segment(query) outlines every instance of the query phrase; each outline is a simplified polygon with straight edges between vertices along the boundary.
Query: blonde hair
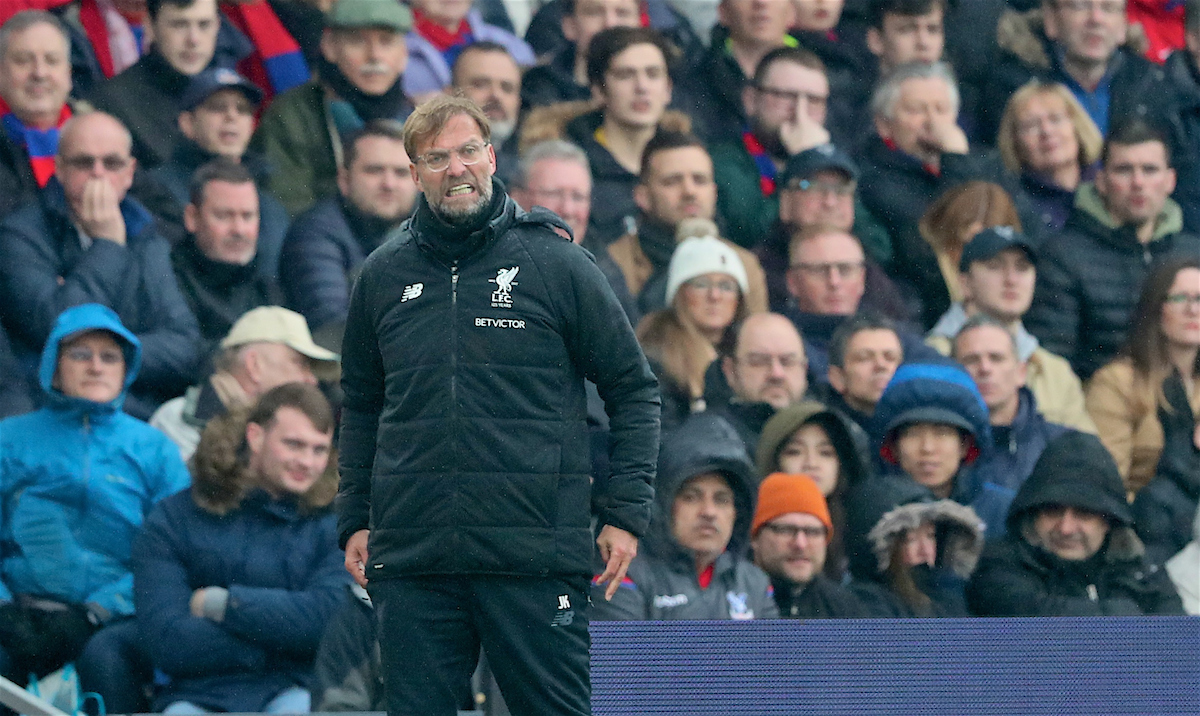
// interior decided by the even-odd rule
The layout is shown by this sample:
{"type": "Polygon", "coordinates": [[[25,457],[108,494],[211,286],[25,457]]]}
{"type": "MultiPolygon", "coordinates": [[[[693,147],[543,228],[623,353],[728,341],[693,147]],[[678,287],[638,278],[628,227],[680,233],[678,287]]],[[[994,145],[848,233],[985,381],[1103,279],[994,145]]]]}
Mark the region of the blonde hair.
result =
{"type": "Polygon", "coordinates": [[[920,234],[933,248],[952,301],[959,303],[963,298],[958,279],[960,261],[964,247],[971,237],[963,238],[963,233],[976,222],[983,228],[995,226],[1010,226],[1021,232],[1021,224],[1013,200],[1001,186],[990,182],[972,181],[951,188],[929,206],[918,225],[920,234]]]}
{"type": "Polygon", "coordinates": [[[1054,96],[1062,100],[1074,130],[1079,148],[1079,166],[1084,169],[1099,160],[1103,146],[1103,137],[1094,122],[1068,88],[1061,84],[1045,82],[1035,79],[1018,89],[1009,100],[1002,117],[997,137],[997,148],[1005,166],[1011,172],[1020,173],[1026,162],[1022,157],[1018,135],[1019,115],[1030,100],[1036,97],[1054,96]]]}
{"type": "Polygon", "coordinates": [[[711,343],[701,332],[683,307],[683,294],[679,291],[668,308],[648,314],[642,319],[637,328],[637,337],[648,357],[660,364],[668,376],[695,401],[703,397],[705,386],[704,376],[709,366],[719,356],[718,349],[724,349],[736,335],[735,328],[749,315],[744,295],[739,295],[738,305],[733,318],[718,346],[711,343]]]}

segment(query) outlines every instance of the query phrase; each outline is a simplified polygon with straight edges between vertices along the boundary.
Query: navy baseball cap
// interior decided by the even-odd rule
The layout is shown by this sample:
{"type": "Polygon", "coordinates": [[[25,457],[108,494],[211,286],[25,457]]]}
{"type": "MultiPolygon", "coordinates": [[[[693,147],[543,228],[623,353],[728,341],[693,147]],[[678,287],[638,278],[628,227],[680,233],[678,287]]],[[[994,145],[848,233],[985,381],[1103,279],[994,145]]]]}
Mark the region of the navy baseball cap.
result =
{"type": "Polygon", "coordinates": [[[962,253],[959,266],[960,272],[967,272],[971,263],[987,260],[1008,249],[1018,248],[1024,251],[1031,262],[1036,262],[1036,247],[1032,240],[1022,233],[1011,226],[994,226],[983,230],[976,234],[965,246],[962,253]]]}
{"type": "Polygon", "coordinates": [[[785,166],[781,180],[781,184],[786,187],[794,180],[805,180],[822,171],[838,171],[846,175],[850,181],[857,181],[859,174],[858,167],[848,155],[830,142],[798,153],[789,158],[785,166]]]}
{"type": "Polygon", "coordinates": [[[182,111],[191,111],[202,103],[213,94],[224,89],[236,89],[242,91],[250,102],[257,107],[263,96],[262,91],[255,85],[232,69],[224,68],[212,68],[200,72],[192,78],[180,101],[180,107],[182,111]]]}

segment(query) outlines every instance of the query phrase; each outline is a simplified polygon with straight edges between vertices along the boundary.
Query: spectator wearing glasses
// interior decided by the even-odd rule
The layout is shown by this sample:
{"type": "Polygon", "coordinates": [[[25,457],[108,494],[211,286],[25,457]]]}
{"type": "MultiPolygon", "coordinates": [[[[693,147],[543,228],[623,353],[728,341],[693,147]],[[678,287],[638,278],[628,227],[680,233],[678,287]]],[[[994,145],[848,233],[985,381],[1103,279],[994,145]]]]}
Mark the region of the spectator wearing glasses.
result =
{"type": "Polygon", "coordinates": [[[997,39],[1001,52],[985,86],[977,120],[980,137],[988,143],[996,136],[1004,109],[1013,93],[1032,79],[1061,83],[1078,99],[1102,135],[1106,137],[1111,129],[1134,117],[1159,116],[1168,108],[1160,100],[1172,96],[1162,71],[1131,46],[1125,0],[1043,0],[1041,7],[1022,13],[1012,9],[1002,18],[997,31],[997,39]]]}
{"type": "Polygon", "coordinates": [[[77,666],[82,689],[102,694],[105,704],[126,714],[146,711],[133,661],[124,658],[139,653],[130,553],[134,539],[153,504],[187,487],[190,478],[176,448],[162,433],[124,413],[121,408],[144,357],[141,344],[110,309],[93,303],[71,307],[58,316],[39,361],[38,380],[46,405],[40,410],[0,422],[0,448],[5,456],[0,471],[0,508],[5,516],[0,531],[0,674],[23,685],[31,672],[40,678],[71,661],[77,666]]]}
{"type": "Polygon", "coordinates": [[[1163,428],[1158,415],[1158,407],[1167,407],[1164,380],[1178,381],[1192,416],[1200,414],[1200,261],[1193,255],[1163,262],[1148,277],[1132,317],[1131,332],[1117,359],[1097,371],[1089,383],[1086,396],[1088,409],[1095,421],[1101,441],[1113,456],[1127,490],[1136,494],[1154,476],[1164,445],[1163,428]]]}
{"type": "Polygon", "coordinates": [[[759,486],[756,509],[751,529],[751,544],[755,564],[769,575],[774,590],[773,597],[783,618],[859,618],[871,616],[853,592],[827,576],[824,570],[830,542],[834,535],[834,527],[825,497],[812,479],[806,474],[772,473],[759,486]]]}
{"type": "MultiPolygon", "coordinates": [[[[794,323],[804,338],[808,360],[810,380],[814,383],[826,383],[829,370],[829,351],[835,331],[852,316],[860,311],[865,289],[866,264],[863,248],[855,236],[841,229],[817,225],[796,233],[792,239],[787,284],[791,300],[785,313],[794,323]]],[[[906,359],[938,362],[942,359],[937,353],[923,344],[919,336],[910,330],[897,329],[906,359]]]]}
{"type": "Polygon", "coordinates": [[[1013,94],[1001,120],[996,144],[1006,168],[1020,177],[1021,187],[1034,205],[1042,224],[1052,235],[1062,229],[1074,203],[1075,193],[1080,185],[1094,178],[1103,143],[1103,137],[1083,107],[1067,87],[1061,84],[1033,80],[1013,94]]]}
{"type": "Polygon", "coordinates": [[[663,410],[664,424],[704,409],[705,373],[718,356],[718,350],[732,335],[732,327],[748,315],[745,297],[748,286],[746,271],[736,253],[713,235],[685,239],[675,250],[668,269],[666,294],[667,308],[646,315],[638,325],[637,334],[647,356],[655,366],[663,384],[664,404],[674,398],[676,404],[663,410]]]}
{"type": "Polygon", "coordinates": [[[122,124],[111,115],[95,112],[74,117],[63,127],[54,177],[48,184],[41,204],[29,204],[0,222],[0,315],[17,355],[32,380],[36,355],[41,352],[56,317],[65,308],[82,303],[99,303],[115,310],[124,326],[142,342],[142,365],[123,405],[127,413],[146,419],[161,402],[181,394],[191,380],[198,360],[199,329],[172,274],[168,243],[157,233],[150,213],[128,194],[137,162],[131,156],[132,139],[122,124]]]}
{"type": "Polygon", "coordinates": [[[712,408],[732,425],[743,439],[748,453],[754,454],[764,425],[775,413],[803,400],[808,389],[807,366],[803,343],[793,324],[784,316],[772,313],[760,313],[749,316],[735,329],[733,350],[720,360],[720,369],[732,393],[728,403],[712,408]]]}

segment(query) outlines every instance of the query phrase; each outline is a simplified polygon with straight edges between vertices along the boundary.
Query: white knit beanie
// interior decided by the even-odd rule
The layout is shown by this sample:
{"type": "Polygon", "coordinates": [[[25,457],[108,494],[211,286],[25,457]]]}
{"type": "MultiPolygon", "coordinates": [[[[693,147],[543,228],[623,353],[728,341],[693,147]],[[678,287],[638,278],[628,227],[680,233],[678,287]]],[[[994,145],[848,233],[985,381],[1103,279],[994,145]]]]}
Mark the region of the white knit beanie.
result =
{"type": "Polygon", "coordinates": [[[748,292],[748,278],[743,264],[734,249],[714,236],[687,238],[676,245],[669,264],[665,299],[667,307],[671,305],[680,286],[692,279],[711,273],[727,274],[736,280],[744,297],[748,292]]]}

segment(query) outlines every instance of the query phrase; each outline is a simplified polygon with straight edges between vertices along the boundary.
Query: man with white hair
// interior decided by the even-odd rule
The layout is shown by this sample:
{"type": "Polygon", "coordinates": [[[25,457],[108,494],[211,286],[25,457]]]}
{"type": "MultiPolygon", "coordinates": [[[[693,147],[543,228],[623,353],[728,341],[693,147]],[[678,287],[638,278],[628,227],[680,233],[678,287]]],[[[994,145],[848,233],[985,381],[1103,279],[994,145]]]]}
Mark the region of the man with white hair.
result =
{"type": "MultiPolygon", "coordinates": [[[[537,143],[524,152],[511,179],[510,194],[518,204],[527,210],[540,206],[549,209],[560,216],[570,228],[575,243],[582,244],[586,236],[590,214],[592,178],[586,153],[576,145],[564,140],[552,139],[537,143]]],[[[620,269],[606,252],[600,252],[595,255],[596,264],[608,280],[631,323],[636,326],[641,314],[627,286],[620,269]]]]}
{"type": "Polygon", "coordinates": [[[1036,219],[1024,220],[1031,212],[1023,210],[1026,201],[1015,184],[995,160],[970,153],[967,137],[957,123],[961,97],[948,64],[938,63],[910,63],[896,68],[877,88],[871,102],[875,133],[863,147],[859,195],[867,209],[883,224],[892,238],[894,255],[906,258],[895,264],[895,273],[918,287],[931,266],[935,275],[938,270],[932,248],[917,232],[918,222],[930,204],[949,188],[973,179],[1000,183],[1015,200],[1026,226],[1040,225],[1036,219]]]}

